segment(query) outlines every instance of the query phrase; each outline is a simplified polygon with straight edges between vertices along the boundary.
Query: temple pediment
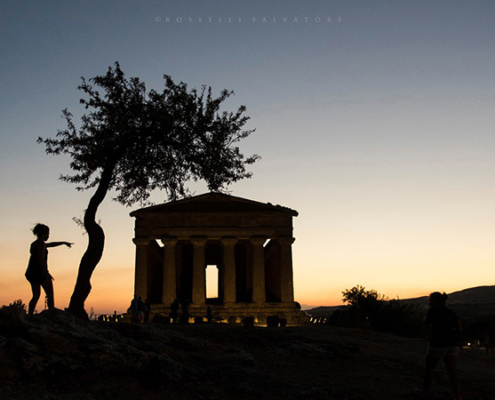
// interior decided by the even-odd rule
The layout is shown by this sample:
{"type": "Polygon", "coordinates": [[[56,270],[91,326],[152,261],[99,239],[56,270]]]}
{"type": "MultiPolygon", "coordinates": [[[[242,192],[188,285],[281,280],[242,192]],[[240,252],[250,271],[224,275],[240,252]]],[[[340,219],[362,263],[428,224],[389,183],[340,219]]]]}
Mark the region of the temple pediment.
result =
{"type": "Polygon", "coordinates": [[[143,217],[151,214],[178,213],[283,213],[292,216],[298,216],[297,211],[278,205],[273,205],[270,203],[264,203],[220,193],[212,192],[162,204],[144,208],[134,211],[130,215],[134,217],[143,217]]]}

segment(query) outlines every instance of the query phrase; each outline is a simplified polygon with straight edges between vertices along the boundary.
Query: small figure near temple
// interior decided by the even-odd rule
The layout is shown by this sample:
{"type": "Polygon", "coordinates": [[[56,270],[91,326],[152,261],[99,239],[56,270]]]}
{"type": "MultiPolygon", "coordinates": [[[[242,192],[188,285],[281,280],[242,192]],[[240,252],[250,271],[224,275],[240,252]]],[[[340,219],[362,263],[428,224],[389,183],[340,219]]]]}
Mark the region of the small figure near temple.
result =
{"type": "Polygon", "coordinates": [[[206,314],[207,322],[210,323],[211,323],[213,318],[212,308],[209,306],[208,305],[207,312],[207,316],[206,314]]]}
{"type": "Polygon", "coordinates": [[[170,317],[172,321],[173,324],[176,324],[178,321],[178,317],[179,303],[176,297],[171,305],[171,310],[170,317]]]}
{"type": "Polygon", "coordinates": [[[55,247],[65,245],[70,248],[73,243],[65,242],[54,242],[46,243],[49,237],[50,231],[49,227],[43,224],[38,223],[31,232],[38,238],[30,245],[30,257],[27,269],[25,275],[31,286],[33,295],[28,307],[29,316],[33,314],[40,296],[42,286],[47,298],[47,305],[49,309],[54,309],[54,296],[52,280],[55,279],[49,274],[47,262],[48,252],[47,247],[55,247]]]}
{"type": "Polygon", "coordinates": [[[480,345],[485,348],[486,354],[488,354],[491,352],[494,356],[495,354],[495,350],[493,342],[490,336],[486,334],[484,335],[483,335],[480,341],[480,345]]]}
{"type": "Polygon", "coordinates": [[[138,298],[135,294],[134,297],[131,303],[129,310],[132,315],[132,322],[138,323],[140,322],[140,318],[138,302],[139,302],[138,298]]]}
{"type": "Polygon", "coordinates": [[[423,387],[422,389],[416,388],[413,393],[422,398],[426,398],[429,396],[433,378],[433,372],[439,360],[443,359],[454,395],[454,400],[461,400],[459,380],[457,370],[457,362],[460,348],[459,343],[461,338],[462,328],[460,321],[455,312],[447,308],[446,303],[448,296],[446,293],[435,292],[430,294],[429,301],[430,308],[425,318],[425,324],[429,332],[430,343],[427,352],[423,387]]]}
{"type": "Polygon", "coordinates": [[[145,305],[140,296],[139,295],[137,302],[138,318],[138,322],[142,323],[144,319],[145,309],[145,305]]]}
{"type": "Polygon", "coordinates": [[[144,321],[146,324],[149,320],[150,313],[151,311],[151,307],[149,302],[147,298],[144,303],[144,321]]]}
{"type": "Polygon", "coordinates": [[[184,299],[181,303],[182,314],[181,319],[181,323],[186,324],[190,323],[189,322],[189,303],[188,299],[184,299]]]}

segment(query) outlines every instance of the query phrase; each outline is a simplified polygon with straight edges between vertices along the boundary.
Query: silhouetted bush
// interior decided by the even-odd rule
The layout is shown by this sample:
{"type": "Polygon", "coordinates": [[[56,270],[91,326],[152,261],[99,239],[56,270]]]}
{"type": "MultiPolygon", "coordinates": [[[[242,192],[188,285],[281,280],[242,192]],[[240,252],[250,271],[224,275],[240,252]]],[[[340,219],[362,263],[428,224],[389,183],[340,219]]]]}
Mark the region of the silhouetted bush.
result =
{"type": "Polygon", "coordinates": [[[479,317],[473,320],[468,321],[461,319],[463,327],[463,336],[466,341],[470,342],[474,342],[475,340],[479,340],[484,337],[488,337],[493,341],[495,341],[495,316],[485,316],[483,317],[479,317]]]}
{"type": "Polygon", "coordinates": [[[14,300],[14,302],[9,304],[8,306],[5,305],[1,307],[2,309],[3,310],[10,309],[10,310],[26,314],[27,312],[27,308],[26,304],[23,303],[21,299],[16,299],[18,300],[14,300]]]}
{"type": "Polygon", "coordinates": [[[367,328],[406,337],[418,337],[422,335],[424,312],[419,306],[411,304],[405,303],[399,300],[387,300],[386,297],[373,290],[366,290],[363,286],[357,285],[356,287],[343,291],[343,302],[348,304],[346,308],[342,310],[337,310],[326,319],[326,324],[350,327],[367,328]]]}
{"type": "Polygon", "coordinates": [[[383,301],[382,303],[370,320],[372,329],[397,335],[407,337],[417,337],[421,336],[423,326],[424,312],[418,305],[404,303],[399,300],[383,301]]]}

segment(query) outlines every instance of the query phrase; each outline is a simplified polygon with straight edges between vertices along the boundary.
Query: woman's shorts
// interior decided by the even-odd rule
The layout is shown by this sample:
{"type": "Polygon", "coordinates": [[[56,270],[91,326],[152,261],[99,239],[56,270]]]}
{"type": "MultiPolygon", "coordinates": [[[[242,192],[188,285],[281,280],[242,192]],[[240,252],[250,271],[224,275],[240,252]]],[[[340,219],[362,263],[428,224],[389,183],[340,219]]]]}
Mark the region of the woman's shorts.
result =
{"type": "Polygon", "coordinates": [[[438,347],[429,345],[427,351],[427,355],[429,355],[433,357],[438,359],[442,359],[447,356],[458,356],[459,354],[459,346],[443,347],[438,347]]]}

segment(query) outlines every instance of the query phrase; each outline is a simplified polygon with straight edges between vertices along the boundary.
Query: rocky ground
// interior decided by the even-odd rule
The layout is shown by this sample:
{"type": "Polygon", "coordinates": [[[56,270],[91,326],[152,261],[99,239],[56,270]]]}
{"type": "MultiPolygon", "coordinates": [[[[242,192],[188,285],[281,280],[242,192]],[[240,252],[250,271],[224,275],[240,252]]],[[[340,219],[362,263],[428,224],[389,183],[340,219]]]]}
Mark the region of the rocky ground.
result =
{"type": "MultiPolygon", "coordinates": [[[[62,311],[43,312],[31,317],[4,307],[0,312],[0,400],[40,399],[94,400],[105,399],[209,399],[316,399],[413,399],[412,390],[421,383],[426,342],[420,339],[406,339],[368,331],[330,327],[321,325],[279,328],[231,326],[224,324],[175,325],[96,322],[83,322],[62,311]]],[[[495,356],[486,354],[481,350],[466,349],[462,352],[459,364],[464,400],[495,400],[495,356]]],[[[440,400],[452,398],[443,366],[439,364],[432,399],[440,400]]]]}

